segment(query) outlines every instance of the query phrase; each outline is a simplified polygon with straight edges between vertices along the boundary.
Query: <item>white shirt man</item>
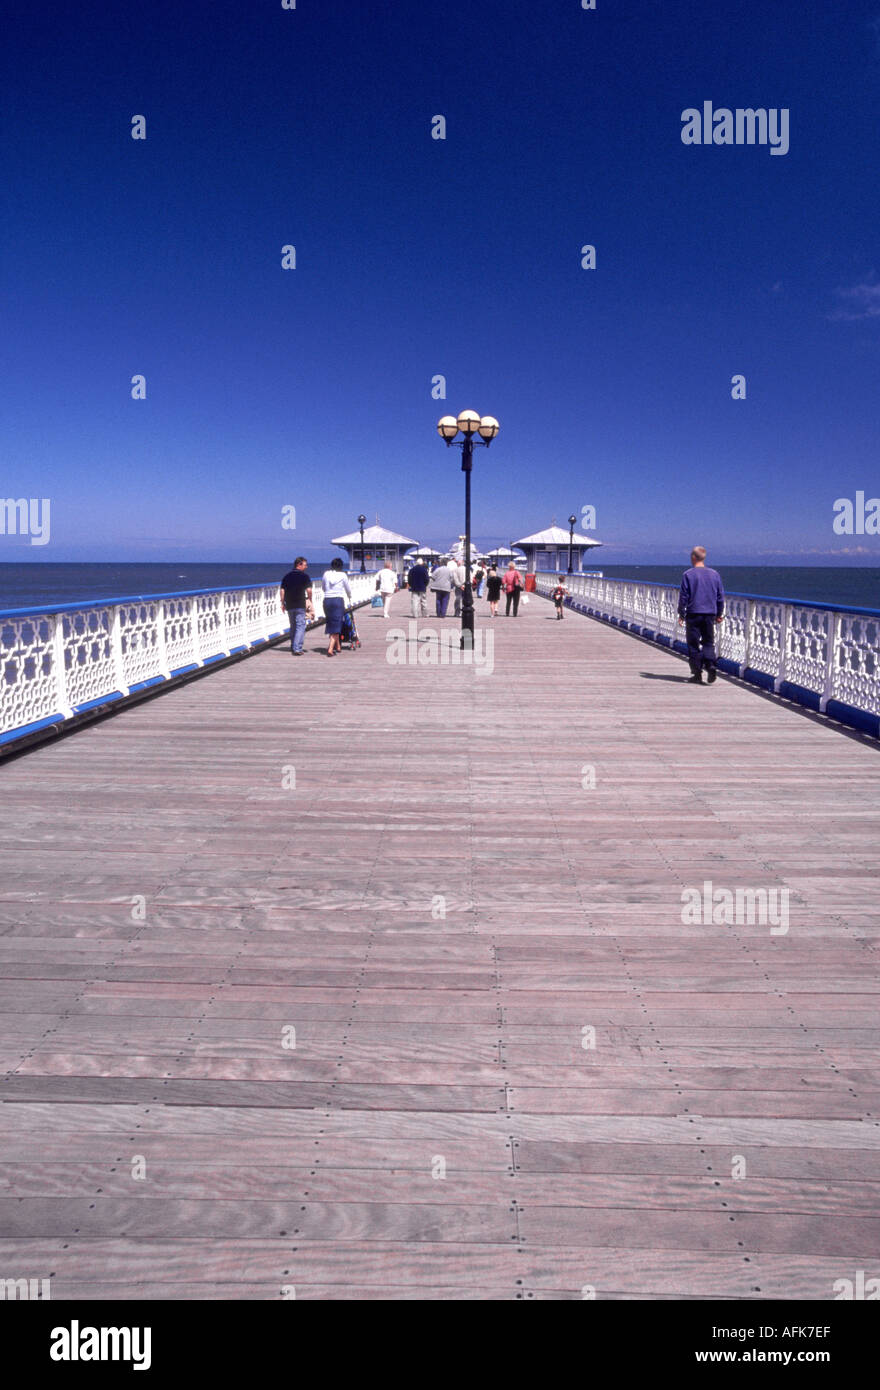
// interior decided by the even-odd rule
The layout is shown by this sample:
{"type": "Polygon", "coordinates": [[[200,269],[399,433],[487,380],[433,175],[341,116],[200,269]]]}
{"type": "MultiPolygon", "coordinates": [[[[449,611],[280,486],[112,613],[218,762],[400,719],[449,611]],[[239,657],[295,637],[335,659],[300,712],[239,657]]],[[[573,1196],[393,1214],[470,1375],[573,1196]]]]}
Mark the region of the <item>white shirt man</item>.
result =
{"type": "Polygon", "coordinates": [[[453,579],[455,597],[454,606],[454,616],[459,617],[461,613],[462,597],[466,574],[464,563],[462,563],[454,559],[450,563],[450,569],[453,579]]]}
{"type": "Polygon", "coordinates": [[[386,619],[390,617],[390,609],[391,599],[397,588],[397,576],[392,567],[391,562],[387,561],[384,568],[380,571],[377,580],[377,590],[381,595],[383,603],[383,612],[386,619]]]}

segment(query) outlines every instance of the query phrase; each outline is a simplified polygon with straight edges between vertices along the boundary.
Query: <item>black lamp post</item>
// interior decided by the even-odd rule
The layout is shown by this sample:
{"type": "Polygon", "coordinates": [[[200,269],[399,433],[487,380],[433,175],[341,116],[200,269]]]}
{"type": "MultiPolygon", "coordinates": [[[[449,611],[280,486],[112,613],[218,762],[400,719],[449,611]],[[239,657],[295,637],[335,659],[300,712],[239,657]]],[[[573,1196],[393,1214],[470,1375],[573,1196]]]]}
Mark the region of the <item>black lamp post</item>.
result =
{"type": "Polygon", "coordinates": [[[366,519],[365,514],[360,514],[358,520],[360,531],[361,549],[360,572],[361,574],[365,573],[364,552],[364,527],[366,519]]]}
{"type": "Polygon", "coordinates": [[[462,644],[463,648],[473,649],[474,617],[473,593],[471,581],[471,475],[475,434],[481,435],[479,442],[488,447],[499,431],[499,422],[492,416],[480,416],[473,410],[464,410],[457,417],[445,416],[438,422],[437,429],[447,446],[451,446],[460,431],[464,438],[459,443],[463,453],[462,469],[465,473],[465,582],[461,615],[462,644]]]}
{"type": "Polygon", "coordinates": [[[578,518],[574,515],[570,515],[569,520],[570,534],[568,568],[567,572],[569,575],[573,573],[573,540],[574,528],[578,518]]]}

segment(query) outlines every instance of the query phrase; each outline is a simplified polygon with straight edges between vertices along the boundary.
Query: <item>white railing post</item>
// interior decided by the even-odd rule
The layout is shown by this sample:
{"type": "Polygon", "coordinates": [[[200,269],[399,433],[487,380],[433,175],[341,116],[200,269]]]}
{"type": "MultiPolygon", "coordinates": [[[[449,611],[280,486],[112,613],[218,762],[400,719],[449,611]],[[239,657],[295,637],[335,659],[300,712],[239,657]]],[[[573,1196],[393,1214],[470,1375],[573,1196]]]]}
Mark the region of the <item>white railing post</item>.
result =
{"type": "Polygon", "coordinates": [[[219,627],[219,638],[220,650],[224,653],[228,654],[230,647],[227,634],[226,611],[226,594],[222,592],[219,595],[218,611],[219,627]]]}
{"type": "Polygon", "coordinates": [[[745,670],[749,668],[753,633],[753,625],[755,620],[757,605],[755,600],[747,600],[746,615],[744,627],[744,648],[740,676],[744,675],[745,670]]]}
{"type": "Polygon", "coordinates": [[[247,604],[247,596],[246,591],[240,591],[227,597],[230,601],[229,606],[234,615],[234,629],[238,634],[239,643],[246,646],[250,646],[248,631],[247,604]]]}
{"type": "Polygon", "coordinates": [[[779,630],[777,672],[774,678],[774,691],[778,692],[784,682],[786,675],[788,653],[787,649],[791,615],[791,606],[783,603],[780,619],[779,630]]]}
{"type": "Polygon", "coordinates": [[[55,679],[56,697],[59,711],[64,719],[72,717],[74,711],[68,700],[65,661],[64,634],[63,627],[64,619],[62,614],[55,614],[52,620],[53,671],[55,679]]]}
{"type": "Polygon", "coordinates": [[[170,668],[168,660],[165,624],[165,606],[163,602],[158,602],[155,607],[156,642],[160,674],[167,679],[170,675],[170,668]]]}
{"type": "Polygon", "coordinates": [[[828,613],[828,622],[826,657],[823,689],[820,697],[819,706],[820,712],[825,712],[828,703],[834,696],[834,690],[843,619],[843,613],[828,613]]]}
{"type": "Polygon", "coordinates": [[[199,629],[199,596],[193,595],[190,600],[188,607],[188,614],[190,629],[190,638],[193,663],[201,667],[204,663],[201,650],[201,641],[199,629]]]}
{"type": "Polygon", "coordinates": [[[122,610],[120,605],[113,606],[110,633],[110,641],[116,682],[119,692],[125,696],[129,693],[130,687],[127,681],[122,646],[122,610]]]}

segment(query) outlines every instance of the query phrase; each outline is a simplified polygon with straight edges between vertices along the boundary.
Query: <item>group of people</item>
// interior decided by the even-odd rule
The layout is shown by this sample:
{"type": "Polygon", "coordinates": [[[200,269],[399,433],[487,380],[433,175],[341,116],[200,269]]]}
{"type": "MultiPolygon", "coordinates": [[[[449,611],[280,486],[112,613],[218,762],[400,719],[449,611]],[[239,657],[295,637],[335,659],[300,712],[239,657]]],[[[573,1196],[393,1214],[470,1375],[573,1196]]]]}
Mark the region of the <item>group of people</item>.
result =
{"type": "MultiPolygon", "coordinates": [[[[442,561],[430,571],[421,559],[409,569],[405,577],[405,586],[410,592],[412,617],[428,616],[428,591],[434,593],[436,617],[443,618],[447,617],[450,599],[454,602],[453,617],[460,617],[467,578],[465,565],[454,559],[442,561]]],[[[479,564],[471,574],[471,585],[474,595],[482,598],[484,586],[491,615],[495,617],[503,589],[507,597],[506,614],[517,616],[521,592],[524,585],[522,575],[512,560],[502,575],[494,564],[485,569],[479,564]]]]}
{"type": "MultiPolygon", "coordinates": [[[[450,599],[454,597],[454,617],[460,617],[466,580],[466,566],[453,559],[439,563],[432,571],[419,559],[407,572],[403,583],[410,593],[412,617],[428,616],[428,590],[434,594],[437,618],[446,618],[450,599]]],[[[309,573],[307,558],[298,556],[292,569],[281,580],[279,598],[281,607],[289,613],[292,655],[303,655],[305,634],[309,620],[314,617],[313,588],[315,582],[309,573]]],[[[340,652],[347,599],[351,600],[352,592],[342,559],[336,557],[321,578],[328,657],[340,652]]],[[[471,576],[472,589],[477,596],[482,596],[484,585],[491,615],[496,617],[502,591],[506,594],[506,615],[518,616],[520,596],[524,586],[521,574],[512,560],[502,575],[494,564],[486,571],[479,565],[471,576]]],[[[381,599],[384,616],[390,618],[391,600],[398,589],[398,578],[389,559],[376,577],[376,592],[381,599]]]]}
{"type": "MultiPolygon", "coordinates": [[[[722,580],[717,571],[706,566],[706,547],[696,545],[691,553],[691,565],[681,580],[678,609],[679,623],[684,625],[692,684],[702,684],[705,670],[709,685],[717,679],[716,627],[723,621],[725,598],[722,580]]],[[[460,617],[466,578],[465,566],[454,559],[441,562],[431,572],[421,559],[407,571],[404,585],[410,592],[412,617],[427,616],[427,597],[429,589],[435,594],[436,617],[446,618],[450,597],[454,595],[454,617],[460,617]]],[[[313,583],[305,557],[300,556],[280,583],[280,604],[290,614],[291,652],[296,656],[303,654],[304,637],[309,619],[314,616],[313,583]]],[[[341,648],[346,603],[353,595],[342,559],[336,557],[321,578],[328,656],[334,656],[341,648]]],[[[518,616],[520,596],[525,583],[513,559],[501,575],[494,564],[485,571],[478,565],[470,580],[475,594],[482,596],[484,583],[491,616],[496,617],[502,591],[506,594],[506,616],[518,616]]],[[[389,559],[377,576],[376,589],[381,596],[384,616],[389,618],[391,599],[398,587],[398,578],[389,559]]],[[[552,594],[558,620],[562,618],[567,590],[561,575],[552,594]]]]}

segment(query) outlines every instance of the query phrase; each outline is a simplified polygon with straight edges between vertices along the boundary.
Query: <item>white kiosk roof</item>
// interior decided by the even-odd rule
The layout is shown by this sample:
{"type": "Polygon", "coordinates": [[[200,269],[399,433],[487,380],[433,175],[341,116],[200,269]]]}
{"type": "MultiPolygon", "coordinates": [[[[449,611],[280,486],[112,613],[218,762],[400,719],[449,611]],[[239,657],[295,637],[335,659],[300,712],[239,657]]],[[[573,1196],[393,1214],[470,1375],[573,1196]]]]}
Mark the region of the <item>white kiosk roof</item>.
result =
{"type": "MultiPolygon", "coordinates": [[[[364,528],[363,536],[365,545],[402,545],[408,547],[419,544],[412,539],[389,530],[377,524],[364,528]]],[[[360,530],[331,540],[331,544],[343,546],[348,545],[360,545],[361,539],[360,530]]]]}
{"type": "MultiPolygon", "coordinates": [[[[548,546],[567,547],[569,543],[569,532],[558,526],[551,527],[515,542],[517,546],[531,545],[536,546],[548,546]]],[[[601,545],[600,541],[581,535],[575,531],[571,542],[582,547],[593,547],[601,545]]]]}

